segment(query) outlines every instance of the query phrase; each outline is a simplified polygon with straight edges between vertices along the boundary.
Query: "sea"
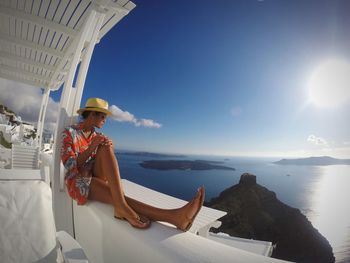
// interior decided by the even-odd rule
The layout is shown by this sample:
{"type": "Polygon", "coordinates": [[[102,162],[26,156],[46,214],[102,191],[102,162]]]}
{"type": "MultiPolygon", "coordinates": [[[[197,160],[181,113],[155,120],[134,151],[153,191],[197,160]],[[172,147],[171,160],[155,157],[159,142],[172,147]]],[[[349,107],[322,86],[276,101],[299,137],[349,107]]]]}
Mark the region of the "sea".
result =
{"type": "Polygon", "coordinates": [[[155,190],[186,200],[191,200],[195,194],[198,187],[202,185],[206,188],[206,201],[218,196],[225,189],[238,183],[241,175],[246,172],[256,175],[257,183],[276,193],[278,199],[288,205],[300,209],[313,225],[331,244],[337,263],[350,263],[350,257],[350,165],[311,166],[283,165],[273,164],[280,158],[246,158],[218,156],[180,156],[152,155],[144,153],[121,152],[116,154],[118,159],[121,177],[155,190]],[[217,162],[222,162],[221,165],[235,168],[237,170],[207,170],[203,171],[181,170],[171,170],[165,171],[143,168],[139,164],[147,160],[205,160],[217,162]]]}

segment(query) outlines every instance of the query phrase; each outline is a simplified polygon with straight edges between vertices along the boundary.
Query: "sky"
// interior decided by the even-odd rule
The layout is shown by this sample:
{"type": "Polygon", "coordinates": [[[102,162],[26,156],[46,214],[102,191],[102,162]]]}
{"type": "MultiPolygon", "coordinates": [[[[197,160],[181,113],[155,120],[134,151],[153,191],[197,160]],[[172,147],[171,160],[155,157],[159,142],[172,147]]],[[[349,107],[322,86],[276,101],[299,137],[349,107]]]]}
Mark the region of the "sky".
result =
{"type": "MultiPolygon", "coordinates": [[[[311,1],[246,0],[238,1],[229,0],[207,1],[134,0],[136,7],[106,35],[95,48],[84,88],[82,107],[88,97],[99,97],[108,100],[113,116],[101,131],[113,140],[117,149],[170,153],[242,156],[302,157],[327,155],[342,158],[350,158],[350,15],[350,1],[324,0],[311,1]]],[[[23,103],[17,103],[18,97],[7,92],[9,86],[20,89],[20,85],[0,79],[0,98],[6,102],[25,119],[36,121],[26,98],[40,99],[40,88],[16,93],[21,94],[23,103]]],[[[60,91],[51,94],[47,123],[53,127],[60,96],[60,91]]]]}

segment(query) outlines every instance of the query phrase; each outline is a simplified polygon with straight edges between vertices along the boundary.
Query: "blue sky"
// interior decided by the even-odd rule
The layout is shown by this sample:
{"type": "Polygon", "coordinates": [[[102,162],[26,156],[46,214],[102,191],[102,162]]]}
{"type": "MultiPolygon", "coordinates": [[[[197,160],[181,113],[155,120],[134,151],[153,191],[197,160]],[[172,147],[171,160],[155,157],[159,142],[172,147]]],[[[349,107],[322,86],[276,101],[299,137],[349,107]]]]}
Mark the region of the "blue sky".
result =
{"type": "Polygon", "coordinates": [[[119,148],[166,152],[247,155],[262,155],[337,154],[334,149],[349,146],[350,138],[350,127],[348,120],[350,109],[349,100],[335,107],[320,107],[309,102],[307,82],[314,69],[325,60],[335,58],[350,62],[350,50],[349,17],[350,5],[349,1],[216,1],[185,1],[135,1],[137,7],[108,33],[95,48],[84,91],[84,99],[95,96],[106,98],[112,104],[141,118],[151,119],[160,124],[160,128],[137,127],[129,122],[118,122],[110,120],[103,131],[117,142],[119,148]],[[310,134],[325,142],[313,140],[310,134]]]}
{"type": "MultiPolygon", "coordinates": [[[[318,99],[309,95],[309,81],[316,68],[331,59],[350,65],[350,1],[272,1],[229,0],[211,1],[145,1],[137,0],[135,9],[111,30],[96,47],[91,62],[84,90],[82,107],[88,97],[100,97],[106,99],[122,116],[118,121],[110,119],[102,131],[114,140],[117,148],[172,153],[254,156],[294,156],[327,155],[338,157],[350,157],[350,81],[345,77],[342,88],[332,87],[343,99],[331,107],[327,105],[317,105],[318,99]],[[142,119],[147,119],[150,125],[142,125],[142,119]]],[[[58,101],[60,92],[52,93],[53,100],[58,101]]]]}

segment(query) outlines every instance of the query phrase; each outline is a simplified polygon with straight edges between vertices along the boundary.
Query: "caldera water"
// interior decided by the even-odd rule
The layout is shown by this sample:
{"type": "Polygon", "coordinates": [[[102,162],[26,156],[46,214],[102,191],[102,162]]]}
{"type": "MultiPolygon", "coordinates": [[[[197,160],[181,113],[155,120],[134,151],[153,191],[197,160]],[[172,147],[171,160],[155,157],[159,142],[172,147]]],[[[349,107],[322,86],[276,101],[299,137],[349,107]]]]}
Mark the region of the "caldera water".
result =
{"type": "Polygon", "coordinates": [[[194,196],[196,190],[200,185],[204,185],[206,189],[206,201],[219,195],[221,191],[239,182],[240,177],[242,173],[248,172],[257,176],[257,183],[276,193],[278,199],[290,206],[298,208],[310,220],[313,225],[331,244],[337,263],[343,263],[350,262],[350,207],[348,203],[350,199],[350,165],[310,166],[288,165],[281,165],[273,164],[280,158],[247,158],[208,156],[185,156],[180,157],[168,156],[154,156],[135,154],[117,153],[121,173],[121,177],[153,189],[182,199],[189,200],[194,196]],[[173,170],[165,171],[142,168],[139,164],[146,160],[168,160],[197,160],[220,161],[221,165],[235,168],[237,170],[207,170],[203,171],[181,170],[173,170]]]}

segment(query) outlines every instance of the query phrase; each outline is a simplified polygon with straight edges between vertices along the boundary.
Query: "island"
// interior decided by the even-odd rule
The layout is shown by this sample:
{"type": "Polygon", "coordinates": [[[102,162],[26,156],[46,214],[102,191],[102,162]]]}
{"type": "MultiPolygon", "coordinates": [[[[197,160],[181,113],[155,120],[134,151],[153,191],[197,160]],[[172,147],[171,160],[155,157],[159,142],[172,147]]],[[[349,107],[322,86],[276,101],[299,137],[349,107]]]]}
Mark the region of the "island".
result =
{"type": "Polygon", "coordinates": [[[155,153],[149,152],[125,151],[121,151],[116,153],[119,155],[125,155],[140,156],[144,157],[161,158],[166,157],[179,158],[183,158],[187,156],[183,155],[171,154],[155,153]]]}
{"type": "Polygon", "coordinates": [[[195,160],[195,162],[204,162],[214,164],[222,164],[225,162],[221,161],[214,161],[204,160],[198,159],[200,160],[195,160]]]}
{"type": "Polygon", "coordinates": [[[301,165],[318,166],[337,165],[350,165],[350,159],[338,159],[327,156],[322,156],[320,157],[298,158],[299,159],[282,159],[273,163],[283,165],[301,165]]]}
{"type": "Polygon", "coordinates": [[[215,169],[220,170],[230,170],[234,171],[236,169],[234,168],[215,164],[217,163],[215,162],[208,161],[202,160],[197,160],[193,161],[187,160],[147,160],[149,161],[144,161],[139,165],[146,169],[167,170],[211,170],[215,169]]]}
{"type": "Polygon", "coordinates": [[[289,206],[278,200],[276,194],[268,189],[256,183],[256,176],[248,173],[243,173],[238,184],[234,185],[221,192],[219,196],[213,199],[205,205],[213,208],[227,212],[227,215],[220,219],[222,225],[217,229],[213,229],[210,231],[226,233],[231,236],[252,239],[269,241],[276,245],[271,257],[285,260],[304,263],[308,262],[327,263],[331,263],[335,261],[332,248],[326,238],[321,235],[318,230],[314,228],[309,220],[302,214],[300,210],[289,206]]]}

